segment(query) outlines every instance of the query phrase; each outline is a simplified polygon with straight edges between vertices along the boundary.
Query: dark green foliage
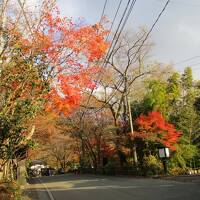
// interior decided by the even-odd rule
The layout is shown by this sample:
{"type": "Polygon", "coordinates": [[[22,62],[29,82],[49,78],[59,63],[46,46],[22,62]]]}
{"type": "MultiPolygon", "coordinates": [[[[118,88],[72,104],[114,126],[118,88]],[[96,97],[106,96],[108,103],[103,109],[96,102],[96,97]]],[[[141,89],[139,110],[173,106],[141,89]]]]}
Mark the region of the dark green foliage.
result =
{"type": "Polygon", "coordinates": [[[174,106],[176,105],[177,101],[180,96],[181,89],[180,82],[180,74],[176,72],[172,74],[172,76],[168,79],[167,83],[166,90],[169,106],[169,107],[174,106]]]}
{"type": "Polygon", "coordinates": [[[194,104],[196,111],[200,112],[200,97],[196,97],[195,102],[194,100],[194,104]]]}
{"type": "Polygon", "coordinates": [[[163,169],[162,163],[159,159],[152,155],[149,155],[147,158],[145,155],[144,160],[144,164],[143,162],[144,170],[146,173],[146,175],[158,175],[162,173],[163,169]]]}
{"type": "MultiPolygon", "coordinates": [[[[191,68],[187,67],[182,75],[176,72],[172,74],[166,82],[155,80],[157,81],[150,81],[147,85],[147,92],[143,99],[139,102],[133,102],[132,107],[132,111],[133,119],[135,119],[141,114],[146,114],[151,111],[158,111],[162,113],[169,122],[175,125],[178,130],[182,131],[183,134],[179,141],[177,145],[177,150],[171,154],[170,164],[169,164],[171,168],[181,167],[185,169],[188,167],[199,167],[200,161],[200,119],[200,88],[198,82],[193,81],[192,72],[191,68]]],[[[146,155],[150,155],[148,154],[156,155],[155,151],[156,147],[153,143],[148,145],[148,146],[144,143],[138,141],[138,153],[140,162],[145,162],[141,159],[146,155]]],[[[134,128],[137,130],[137,127],[134,128]]]]}
{"type": "Polygon", "coordinates": [[[165,114],[167,112],[168,104],[166,96],[167,98],[166,84],[163,83],[158,81],[151,81],[148,86],[148,91],[145,97],[144,98],[144,104],[147,108],[151,108],[151,110],[155,110],[159,111],[163,114],[165,114]]]}
{"type": "Polygon", "coordinates": [[[186,90],[191,88],[193,84],[192,69],[190,67],[186,67],[188,68],[185,68],[184,73],[183,73],[181,78],[182,88],[186,90]]]}

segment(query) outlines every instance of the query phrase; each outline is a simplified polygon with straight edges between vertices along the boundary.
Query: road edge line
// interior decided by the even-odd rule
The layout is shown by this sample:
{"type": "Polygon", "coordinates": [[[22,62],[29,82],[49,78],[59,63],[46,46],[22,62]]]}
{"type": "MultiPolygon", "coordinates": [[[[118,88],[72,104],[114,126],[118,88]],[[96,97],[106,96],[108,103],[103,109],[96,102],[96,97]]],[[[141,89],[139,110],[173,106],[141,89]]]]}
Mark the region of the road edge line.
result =
{"type": "Polygon", "coordinates": [[[44,187],[46,191],[47,192],[50,199],[51,200],[55,200],[52,194],[45,184],[40,180],[40,178],[37,179],[40,181],[40,182],[44,187]]]}

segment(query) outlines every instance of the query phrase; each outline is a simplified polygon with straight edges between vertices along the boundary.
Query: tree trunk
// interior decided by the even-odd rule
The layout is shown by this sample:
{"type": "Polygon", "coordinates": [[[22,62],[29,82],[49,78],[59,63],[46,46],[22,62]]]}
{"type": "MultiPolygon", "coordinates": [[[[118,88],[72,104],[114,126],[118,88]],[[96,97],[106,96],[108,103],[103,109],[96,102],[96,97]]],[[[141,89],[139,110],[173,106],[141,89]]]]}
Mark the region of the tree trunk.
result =
{"type": "Polygon", "coordinates": [[[27,175],[26,170],[25,160],[22,160],[18,162],[17,175],[17,180],[20,185],[26,185],[27,183],[26,179],[27,175]]]}
{"type": "Polygon", "coordinates": [[[12,159],[9,160],[4,164],[3,169],[3,180],[8,181],[13,181],[14,179],[14,167],[13,163],[14,163],[12,159]]]}

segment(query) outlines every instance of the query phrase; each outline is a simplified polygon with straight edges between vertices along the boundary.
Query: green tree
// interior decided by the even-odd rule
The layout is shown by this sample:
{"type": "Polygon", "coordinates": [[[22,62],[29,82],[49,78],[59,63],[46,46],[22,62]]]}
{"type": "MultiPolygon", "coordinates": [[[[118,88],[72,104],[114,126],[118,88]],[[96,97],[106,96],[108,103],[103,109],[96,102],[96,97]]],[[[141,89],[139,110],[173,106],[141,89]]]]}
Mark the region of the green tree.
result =
{"type": "MultiPolygon", "coordinates": [[[[168,120],[170,122],[175,125],[177,129],[182,131],[183,134],[179,141],[177,145],[177,151],[173,153],[171,163],[174,163],[170,166],[189,167],[196,166],[198,162],[199,140],[200,123],[199,94],[199,89],[198,85],[193,81],[192,72],[191,68],[187,67],[181,76],[176,72],[171,75],[166,81],[152,81],[148,82],[147,92],[143,99],[139,102],[135,102],[132,109],[133,117],[134,118],[138,117],[141,113],[146,114],[151,111],[158,111],[162,113],[168,120]]],[[[142,143],[142,149],[144,146],[142,143]]]]}
{"type": "Polygon", "coordinates": [[[180,84],[180,74],[176,72],[172,74],[167,81],[167,86],[166,90],[168,98],[169,104],[171,106],[177,105],[176,104],[176,103],[178,99],[180,96],[181,89],[180,84]]]}
{"type": "Polygon", "coordinates": [[[3,162],[2,164],[4,168],[4,178],[9,179],[14,179],[13,168],[13,164],[25,156],[27,147],[32,144],[29,140],[34,128],[29,127],[28,123],[30,119],[32,119],[42,107],[44,100],[40,97],[48,92],[48,84],[40,78],[38,71],[34,66],[31,60],[22,58],[20,55],[20,50],[18,45],[18,48],[13,49],[14,55],[10,58],[9,62],[5,63],[4,64],[0,74],[0,93],[1,91],[0,100],[0,155],[3,162]]]}
{"type": "Polygon", "coordinates": [[[166,84],[162,82],[158,81],[150,81],[148,85],[148,88],[146,96],[144,98],[144,103],[146,106],[147,107],[151,108],[151,111],[158,111],[165,115],[166,115],[168,107],[167,94],[166,88],[166,84]]]}
{"type": "Polygon", "coordinates": [[[186,67],[188,68],[185,68],[184,73],[183,73],[181,78],[182,88],[184,90],[189,90],[192,86],[193,82],[192,69],[190,67],[186,67]]]}
{"type": "Polygon", "coordinates": [[[191,68],[187,67],[182,75],[180,84],[181,86],[181,94],[177,102],[178,102],[174,107],[174,111],[171,115],[170,118],[173,123],[176,124],[176,127],[183,132],[178,149],[174,156],[174,158],[178,164],[182,167],[192,167],[196,165],[195,162],[193,162],[196,157],[198,153],[198,150],[197,145],[195,141],[200,130],[200,116],[198,111],[195,107],[195,103],[198,93],[199,95],[199,90],[197,86],[196,88],[193,80],[191,68]]]}

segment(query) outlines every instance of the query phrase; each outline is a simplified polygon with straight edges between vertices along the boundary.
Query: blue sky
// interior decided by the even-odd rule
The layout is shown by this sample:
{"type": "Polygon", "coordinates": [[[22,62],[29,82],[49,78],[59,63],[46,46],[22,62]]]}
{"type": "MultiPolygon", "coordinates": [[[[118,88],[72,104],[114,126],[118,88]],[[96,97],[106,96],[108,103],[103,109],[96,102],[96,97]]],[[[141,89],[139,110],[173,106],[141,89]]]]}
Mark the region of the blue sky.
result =
{"type": "MultiPolygon", "coordinates": [[[[150,52],[152,59],[167,63],[176,63],[195,56],[200,56],[200,0],[171,0],[171,2],[151,35],[151,39],[155,44],[154,49],[150,52]]],[[[87,23],[94,23],[98,21],[101,15],[105,0],[57,0],[59,6],[63,15],[74,17],[72,18],[84,17],[87,23]]],[[[137,1],[127,24],[126,28],[130,30],[137,30],[139,26],[150,27],[154,21],[157,15],[167,0],[137,0],[137,1]]],[[[195,78],[200,78],[199,72],[200,66],[200,57],[195,58],[195,59],[182,63],[176,65],[176,70],[183,71],[184,67],[190,65],[193,69],[195,78]]],[[[111,21],[115,11],[119,0],[109,0],[105,11],[105,13],[111,21]]],[[[124,2],[123,7],[128,0],[123,0],[124,2]]]]}
{"type": "MultiPolygon", "coordinates": [[[[174,63],[177,70],[182,72],[186,66],[192,66],[194,77],[196,79],[200,79],[200,0],[171,0],[169,5],[151,35],[151,40],[155,45],[150,54],[152,60],[154,60],[165,63],[174,63]],[[195,58],[185,62],[180,62],[189,58],[195,58]]],[[[71,17],[75,19],[83,17],[87,23],[96,23],[100,18],[105,1],[106,0],[56,0],[63,16],[71,17]]],[[[136,31],[140,26],[145,27],[148,29],[152,24],[167,0],[137,0],[134,8],[127,24],[126,29],[136,31]]],[[[105,12],[108,18],[112,21],[115,11],[120,0],[108,0],[108,3],[105,12]]],[[[33,5],[41,0],[26,0],[33,5]]],[[[122,14],[124,7],[128,0],[123,0],[123,3],[120,14],[122,14]]]]}

